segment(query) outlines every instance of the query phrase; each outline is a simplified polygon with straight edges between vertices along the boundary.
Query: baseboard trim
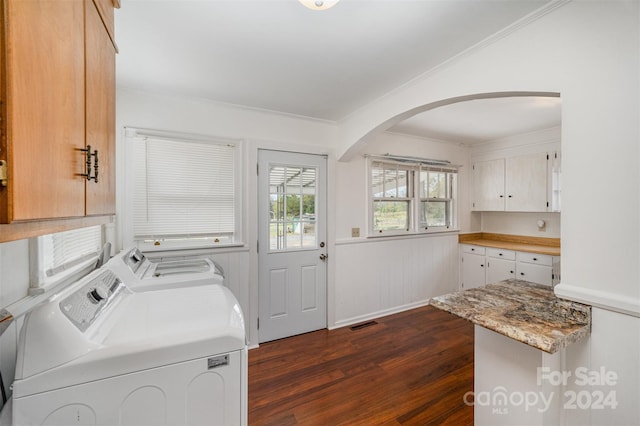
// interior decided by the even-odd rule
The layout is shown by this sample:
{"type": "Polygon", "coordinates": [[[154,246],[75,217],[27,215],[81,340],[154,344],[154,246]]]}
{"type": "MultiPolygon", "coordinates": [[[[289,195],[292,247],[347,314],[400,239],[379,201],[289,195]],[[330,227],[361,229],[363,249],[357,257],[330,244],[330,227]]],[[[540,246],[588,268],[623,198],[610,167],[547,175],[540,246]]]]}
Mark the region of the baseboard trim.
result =
{"type": "Polygon", "coordinates": [[[331,330],[348,326],[379,318],[424,306],[429,305],[429,300],[424,300],[415,302],[382,310],[350,318],[337,321],[332,325],[327,328],[331,330]]]}

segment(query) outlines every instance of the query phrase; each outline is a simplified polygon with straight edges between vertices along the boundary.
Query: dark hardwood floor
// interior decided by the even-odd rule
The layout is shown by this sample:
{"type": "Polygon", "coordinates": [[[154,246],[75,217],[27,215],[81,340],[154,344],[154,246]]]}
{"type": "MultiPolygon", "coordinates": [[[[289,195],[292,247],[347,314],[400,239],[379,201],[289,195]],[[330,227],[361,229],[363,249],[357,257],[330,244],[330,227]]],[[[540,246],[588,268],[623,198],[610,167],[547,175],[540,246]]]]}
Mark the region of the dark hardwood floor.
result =
{"type": "Polygon", "coordinates": [[[473,389],[473,324],[452,315],[428,306],[377,319],[375,324],[359,328],[346,327],[330,331],[323,330],[262,344],[249,352],[249,425],[429,425],[434,424],[473,425],[473,407],[464,404],[463,395],[473,389]]]}

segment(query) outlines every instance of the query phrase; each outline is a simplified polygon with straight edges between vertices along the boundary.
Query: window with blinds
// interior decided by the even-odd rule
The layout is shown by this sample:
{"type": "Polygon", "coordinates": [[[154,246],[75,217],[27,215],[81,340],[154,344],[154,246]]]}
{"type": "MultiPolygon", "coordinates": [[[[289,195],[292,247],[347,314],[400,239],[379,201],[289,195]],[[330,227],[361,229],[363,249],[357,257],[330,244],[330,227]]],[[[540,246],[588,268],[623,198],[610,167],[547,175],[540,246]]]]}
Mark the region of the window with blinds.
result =
{"type": "Polygon", "coordinates": [[[86,261],[94,259],[99,255],[103,243],[101,226],[90,227],[41,236],[38,239],[41,277],[44,273],[43,281],[62,273],[86,261]]]}
{"type": "Polygon", "coordinates": [[[184,242],[211,244],[227,244],[236,242],[238,231],[237,215],[238,191],[236,183],[236,145],[217,141],[144,136],[139,136],[129,140],[133,145],[133,193],[133,239],[138,242],[150,242],[156,245],[162,245],[167,242],[179,243],[184,242]]]}
{"type": "Polygon", "coordinates": [[[429,232],[453,229],[457,226],[456,220],[457,172],[456,167],[444,167],[421,162],[381,160],[371,157],[368,164],[369,194],[370,198],[369,209],[369,235],[393,235],[403,233],[429,232]]]}

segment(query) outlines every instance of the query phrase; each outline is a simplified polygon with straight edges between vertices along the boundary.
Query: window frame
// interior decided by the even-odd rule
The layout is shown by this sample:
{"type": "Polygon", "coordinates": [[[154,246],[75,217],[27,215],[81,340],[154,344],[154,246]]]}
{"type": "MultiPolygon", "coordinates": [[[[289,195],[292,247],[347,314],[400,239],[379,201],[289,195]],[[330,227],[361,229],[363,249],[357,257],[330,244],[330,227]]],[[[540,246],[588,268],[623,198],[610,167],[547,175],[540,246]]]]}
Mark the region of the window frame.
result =
{"type": "Polygon", "coordinates": [[[367,155],[366,167],[367,179],[367,237],[375,237],[413,235],[458,231],[457,207],[458,195],[458,170],[457,166],[436,165],[426,162],[397,160],[367,155]],[[381,201],[402,201],[408,203],[408,229],[376,229],[375,212],[375,203],[381,201]],[[407,186],[406,197],[382,197],[374,195],[374,171],[381,168],[385,170],[393,168],[407,171],[407,186]],[[444,172],[447,180],[445,187],[447,197],[434,197],[422,196],[421,187],[421,172],[444,172]],[[445,203],[445,219],[448,223],[443,226],[424,226],[421,217],[421,207],[423,202],[430,203],[445,203]]]}
{"type": "Polygon", "coordinates": [[[245,149],[243,140],[222,138],[213,136],[182,133],[148,129],[125,127],[123,132],[124,150],[124,170],[121,174],[125,177],[121,182],[123,190],[122,217],[122,240],[124,246],[134,246],[146,252],[191,249],[213,249],[220,248],[241,247],[245,245],[244,236],[244,217],[242,208],[245,194],[243,171],[245,149]],[[197,237],[145,239],[137,239],[134,230],[134,215],[135,189],[133,185],[127,185],[127,182],[132,182],[135,174],[134,138],[162,139],[187,142],[209,143],[223,145],[229,145],[233,147],[233,183],[235,192],[234,201],[234,229],[231,241],[222,241],[216,242],[214,238],[197,237]]]}
{"type": "Polygon", "coordinates": [[[32,238],[29,240],[30,262],[30,294],[40,294],[59,284],[70,280],[74,280],[85,275],[94,269],[99,257],[105,241],[105,231],[103,225],[98,225],[90,227],[74,229],[32,238]],[[87,253],[75,258],[66,259],[60,264],[52,268],[51,264],[46,260],[51,259],[53,254],[44,251],[53,248],[53,241],[49,242],[45,241],[45,239],[51,238],[55,235],[77,232],[87,229],[92,229],[100,227],[98,231],[100,240],[97,243],[96,252],[87,253]]]}

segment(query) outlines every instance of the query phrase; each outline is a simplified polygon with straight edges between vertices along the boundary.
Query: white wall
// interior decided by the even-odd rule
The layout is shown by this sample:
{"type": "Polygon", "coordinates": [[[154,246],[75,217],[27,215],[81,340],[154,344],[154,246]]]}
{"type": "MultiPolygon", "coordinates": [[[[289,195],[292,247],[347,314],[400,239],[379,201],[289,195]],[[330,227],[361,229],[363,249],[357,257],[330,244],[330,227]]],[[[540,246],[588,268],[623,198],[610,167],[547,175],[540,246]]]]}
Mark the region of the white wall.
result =
{"type": "MultiPolygon", "coordinates": [[[[212,256],[222,266],[228,276],[228,284],[238,299],[243,309],[250,344],[257,344],[258,289],[258,259],[256,250],[257,232],[257,178],[255,172],[258,149],[263,148],[295,151],[329,155],[329,188],[332,183],[333,146],[337,129],[335,124],[282,114],[277,114],[254,109],[244,108],[198,99],[190,99],[142,92],[118,88],[116,104],[118,187],[117,198],[118,249],[122,249],[122,214],[124,202],[123,186],[128,172],[123,169],[125,162],[123,158],[123,127],[132,127],[205,135],[215,137],[244,140],[243,176],[244,200],[244,247],[234,250],[225,250],[212,256]]],[[[332,199],[330,195],[328,202],[331,212],[332,199]]],[[[333,230],[329,224],[329,236],[333,230]]],[[[332,243],[330,238],[329,249],[332,243]]]]}
{"type": "Polygon", "coordinates": [[[594,300],[593,293],[600,293],[598,303],[613,307],[620,304],[629,305],[640,315],[640,265],[640,211],[638,129],[640,77],[639,59],[640,3],[630,1],[577,1],[555,4],[560,6],[551,12],[482,48],[468,53],[362,109],[342,123],[338,157],[348,159],[371,139],[367,135],[380,125],[409,110],[446,99],[480,93],[522,91],[543,91],[560,93],[562,98],[563,210],[562,242],[563,286],[582,293],[586,300],[594,300]],[[624,207],[618,209],[594,208],[594,197],[601,195],[624,201],[624,207]],[[583,238],[587,235],[599,244],[586,245],[583,238]],[[613,222],[619,226],[606,226],[613,222]]]}
{"type": "MultiPolygon", "coordinates": [[[[257,256],[254,243],[257,239],[257,179],[253,171],[259,147],[316,153],[329,154],[328,211],[328,323],[329,327],[350,323],[360,318],[372,317],[426,303],[430,297],[457,289],[457,251],[450,247],[457,242],[457,235],[434,237],[430,236],[407,240],[368,241],[360,247],[361,241],[351,241],[351,227],[359,227],[364,237],[366,230],[366,174],[364,157],[359,157],[348,163],[336,163],[332,148],[337,137],[336,125],[302,118],[235,107],[207,101],[173,97],[122,89],[117,92],[117,127],[121,130],[124,126],[200,134],[244,140],[246,152],[245,165],[245,248],[225,252],[224,256],[213,256],[228,273],[228,282],[243,307],[252,344],[257,342],[258,289],[257,280],[257,256]],[[407,247],[415,247],[411,252],[416,266],[407,265],[407,256],[400,258],[398,253],[407,253],[407,247]],[[373,261],[388,271],[400,269],[391,275],[370,267],[373,261]],[[369,293],[368,298],[363,299],[356,288],[369,293]],[[364,287],[355,287],[361,283],[367,277],[364,287]],[[363,257],[363,251],[373,255],[363,257]],[[425,254],[424,258],[417,256],[418,252],[425,254]]],[[[459,145],[384,133],[370,145],[368,153],[391,153],[449,160],[454,164],[460,164],[461,222],[468,223],[469,219],[466,192],[468,149],[459,145]]],[[[123,133],[118,130],[118,166],[122,168],[123,133]]],[[[119,190],[124,186],[127,170],[118,170],[119,190]]],[[[122,212],[124,192],[118,191],[118,213],[122,212]]],[[[122,245],[122,214],[119,218],[119,245],[122,245]]]]}
{"type": "MultiPolygon", "coordinates": [[[[589,416],[592,424],[640,424],[640,374],[637,369],[640,356],[640,205],[640,123],[640,2],[629,1],[575,1],[555,4],[558,8],[476,50],[467,53],[353,114],[342,124],[338,158],[349,159],[370,141],[369,132],[375,132],[382,123],[392,124],[394,119],[409,110],[450,98],[490,92],[523,91],[546,91],[560,93],[562,98],[562,144],[563,166],[562,228],[562,283],[555,288],[558,294],[595,305],[593,328],[588,354],[582,358],[591,370],[604,366],[627,378],[619,390],[625,394],[624,402],[615,410],[605,410],[589,416]],[[610,208],[602,208],[597,201],[600,196],[612,201],[610,208]],[[615,331],[623,323],[624,331],[615,331]]],[[[578,413],[568,412],[568,418],[578,413]]]]}

